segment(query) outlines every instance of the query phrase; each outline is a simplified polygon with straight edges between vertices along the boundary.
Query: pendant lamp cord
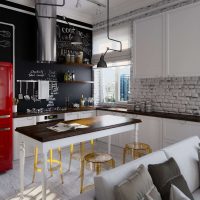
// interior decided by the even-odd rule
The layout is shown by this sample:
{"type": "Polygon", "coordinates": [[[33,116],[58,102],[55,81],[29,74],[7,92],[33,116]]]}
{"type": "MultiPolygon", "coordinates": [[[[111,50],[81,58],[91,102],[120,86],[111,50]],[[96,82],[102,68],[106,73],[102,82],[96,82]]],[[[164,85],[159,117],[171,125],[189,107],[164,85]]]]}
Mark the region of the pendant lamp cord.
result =
{"type": "Polygon", "coordinates": [[[107,38],[112,41],[116,42],[120,44],[120,50],[112,49],[108,47],[104,55],[106,54],[108,50],[117,51],[118,52],[122,52],[122,42],[114,39],[112,38],[110,38],[110,32],[109,34],[110,30],[110,26],[109,28],[110,24],[110,20],[109,22],[110,15],[109,17],[110,14],[109,11],[110,13],[109,6],[110,8],[109,4],[110,4],[109,0],[107,0],[107,38]]]}

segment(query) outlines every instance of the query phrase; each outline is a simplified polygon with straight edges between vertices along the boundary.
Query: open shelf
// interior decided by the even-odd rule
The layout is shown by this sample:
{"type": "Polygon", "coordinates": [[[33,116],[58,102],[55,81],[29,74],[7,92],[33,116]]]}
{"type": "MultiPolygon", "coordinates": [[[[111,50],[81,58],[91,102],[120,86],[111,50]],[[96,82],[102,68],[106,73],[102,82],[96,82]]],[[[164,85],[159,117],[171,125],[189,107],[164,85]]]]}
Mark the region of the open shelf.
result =
{"type": "Polygon", "coordinates": [[[95,65],[91,64],[77,64],[79,63],[69,64],[71,63],[68,64],[62,63],[67,66],[80,67],[85,67],[88,68],[86,67],[91,68],[95,65]]]}
{"type": "Polygon", "coordinates": [[[78,84],[94,84],[94,82],[92,81],[82,81],[77,80],[73,81],[69,81],[61,82],[59,83],[68,84],[75,84],[73,83],[78,84]]]}

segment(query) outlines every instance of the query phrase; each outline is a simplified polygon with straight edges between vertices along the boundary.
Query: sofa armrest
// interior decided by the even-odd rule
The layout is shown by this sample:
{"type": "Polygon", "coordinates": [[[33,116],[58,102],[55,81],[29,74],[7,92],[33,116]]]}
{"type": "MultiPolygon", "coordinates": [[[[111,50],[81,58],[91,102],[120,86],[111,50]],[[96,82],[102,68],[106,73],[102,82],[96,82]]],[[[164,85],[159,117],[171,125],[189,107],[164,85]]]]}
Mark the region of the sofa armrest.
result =
{"type": "Polygon", "coordinates": [[[95,190],[93,189],[94,190],[90,190],[83,193],[78,196],[71,199],[69,200],[95,200],[95,190]]]}

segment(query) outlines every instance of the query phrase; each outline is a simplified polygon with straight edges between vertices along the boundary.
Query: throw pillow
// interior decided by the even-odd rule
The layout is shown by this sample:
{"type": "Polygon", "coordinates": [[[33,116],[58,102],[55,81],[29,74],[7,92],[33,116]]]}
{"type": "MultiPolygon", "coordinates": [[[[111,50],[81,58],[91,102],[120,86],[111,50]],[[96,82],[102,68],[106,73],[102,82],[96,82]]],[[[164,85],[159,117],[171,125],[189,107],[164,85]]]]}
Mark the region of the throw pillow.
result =
{"type": "Polygon", "coordinates": [[[171,184],[170,195],[170,200],[190,200],[184,193],[179,190],[176,186],[172,185],[171,184]]]}
{"type": "Polygon", "coordinates": [[[181,174],[180,170],[176,162],[173,158],[170,158],[169,160],[163,163],[153,165],[149,165],[148,168],[150,174],[152,178],[154,184],[157,188],[163,200],[169,200],[170,194],[170,188],[172,184],[174,185],[180,190],[189,198],[192,200],[194,200],[194,199],[189,189],[185,179],[184,178],[181,174]]]}
{"type": "Polygon", "coordinates": [[[151,198],[154,200],[161,200],[161,197],[156,188],[153,184],[153,182],[150,175],[148,171],[144,166],[145,165],[140,165],[138,168],[132,175],[115,187],[115,191],[116,199],[119,200],[139,200],[143,199],[150,200],[147,198],[151,198]]]}

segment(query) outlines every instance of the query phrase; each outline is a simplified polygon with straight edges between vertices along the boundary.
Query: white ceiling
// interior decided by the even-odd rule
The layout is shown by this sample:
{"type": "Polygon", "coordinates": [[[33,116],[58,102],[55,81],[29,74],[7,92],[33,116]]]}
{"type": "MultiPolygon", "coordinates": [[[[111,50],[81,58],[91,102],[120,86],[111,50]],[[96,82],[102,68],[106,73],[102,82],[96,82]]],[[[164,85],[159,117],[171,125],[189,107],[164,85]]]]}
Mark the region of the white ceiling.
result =
{"type": "MultiPolygon", "coordinates": [[[[77,2],[77,0],[66,0],[66,5],[63,7],[58,7],[58,14],[60,15],[64,15],[70,18],[71,18],[85,22],[92,24],[94,24],[100,21],[105,20],[106,16],[106,10],[105,8],[101,8],[101,15],[97,14],[97,10],[98,6],[85,0],[80,0],[80,2],[82,6],[80,8],[76,8],[75,6],[77,2]]],[[[112,17],[120,15],[131,11],[151,4],[159,1],[161,0],[110,0],[110,17],[112,17]]],[[[25,5],[32,7],[34,7],[34,0],[7,0],[17,3],[25,5]]],[[[107,0],[95,0],[106,5],[107,0]]],[[[57,0],[59,4],[62,0],[57,0]]]]}

